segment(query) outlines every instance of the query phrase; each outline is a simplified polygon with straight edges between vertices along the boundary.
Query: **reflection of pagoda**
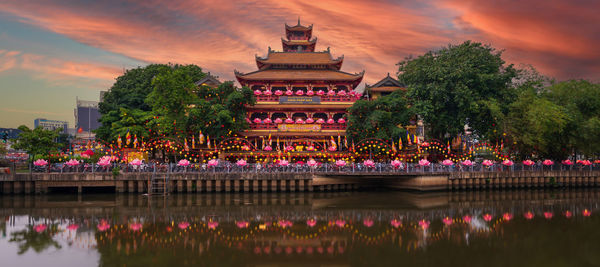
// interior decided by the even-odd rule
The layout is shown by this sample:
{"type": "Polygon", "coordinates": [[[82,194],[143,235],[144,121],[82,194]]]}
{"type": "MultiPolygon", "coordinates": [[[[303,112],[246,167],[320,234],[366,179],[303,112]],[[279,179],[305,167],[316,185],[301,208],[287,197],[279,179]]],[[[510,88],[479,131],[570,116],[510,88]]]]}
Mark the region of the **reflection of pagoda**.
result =
{"type": "MultiPolygon", "coordinates": [[[[354,90],[361,81],[364,73],[352,74],[340,70],[344,57],[333,58],[329,49],[319,52],[315,52],[316,38],[312,39],[312,26],[301,26],[299,20],[297,25],[291,26],[285,25],[285,39],[282,38],[283,52],[272,51],[270,47],[265,57],[256,57],[257,71],[246,73],[234,72],[241,85],[250,87],[254,91],[257,98],[257,103],[248,109],[249,131],[240,134],[248,137],[250,142],[257,145],[257,150],[261,149],[266,145],[261,143],[270,133],[274,138],[280,138],[282,147],[291,145],[295,147],[300,142],[314,144],[315,150],[323,150],[333,135],[336,141],[345,136],[346,122],[346,109],[352,105],[358,98],[354,90]]],[[[277,144],[272,141],[273,151],[277,150],[277,144]]],[[[343,149],[341,145],[337,144],[338,151],[343,149]]]]}

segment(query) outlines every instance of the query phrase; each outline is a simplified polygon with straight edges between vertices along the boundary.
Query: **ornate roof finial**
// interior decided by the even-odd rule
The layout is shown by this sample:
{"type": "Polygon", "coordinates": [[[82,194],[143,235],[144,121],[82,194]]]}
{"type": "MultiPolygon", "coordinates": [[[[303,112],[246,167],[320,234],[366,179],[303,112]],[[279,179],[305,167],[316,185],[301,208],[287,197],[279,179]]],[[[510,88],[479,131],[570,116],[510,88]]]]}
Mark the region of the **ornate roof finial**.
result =
{"type": "Polygon", "coordinates": [[[298,25],[300,25],[300,16],[298,16],[298,25]]]}

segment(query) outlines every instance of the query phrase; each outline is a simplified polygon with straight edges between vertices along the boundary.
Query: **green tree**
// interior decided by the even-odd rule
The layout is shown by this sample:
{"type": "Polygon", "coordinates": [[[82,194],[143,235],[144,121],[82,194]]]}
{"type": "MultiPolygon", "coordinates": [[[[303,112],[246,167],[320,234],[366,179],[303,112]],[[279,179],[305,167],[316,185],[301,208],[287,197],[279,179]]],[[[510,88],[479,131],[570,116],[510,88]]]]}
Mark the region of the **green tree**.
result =
{"type": "Polygon", "coordinates": [[[13,148],[19,150],[23,150],[27,152],[31,156],[40,154],[41,155],[46,155],[50,153],[58,150],[61,146],[61,144],[57,142],[60,134],[60,129],[52,130],[46,130],[41,127],[38,127],[33,130],[24,125],[22,125],[17,128],[22,131],[14,141],[13,148]]]}
{"type": "Polygon", "coordinates": [[[408,125],[410,120],[414,115],[405,96],[405,92],[400,90],[394,92],[389,95],[380,97],[374,101],[362,100],[356,101],[348,110],[349,117],[348,120],[348,126],[346,132],[352,140],[359,141],[368,138],[377,138],[387,140],[395,139],[406,135],[406,130],[398,126],[401,125],[408,125]]]}
{"type": "Polygon", "coordinates": [[[456,136],[464,131],[464,125],[468,124],[472,129],[474,133],[482,137],[493,137],[499,128],[498,124],[508,111],[508,105],[516,99],[516,93],[511,84],[512,79],[516,77],[518,71],[511,65],[506,66],[501,57],[502,52],[496,50],[488,45],[467,41],[459,45],[450,45],[439,50],[430,52],[415,58],[408,58],[398,64],[399,68],[399,80],[408,86],[408,96],[415,110],[424,120],[430,137],[440,139],[456,136]]]}
{"type": "Polygon", "coordinates": [[[176,69],[180,69],[188,75],[190,79],[196,81],[202,79],[205,75],[199,66],[192,65],[152,64],[147,66],[128,70],[121,76],[117,78],[115,83],[105,95],[103,100],[99,105],[99,109],[102,116],[100,120],[102,124],[95,132],[98,139],[109,142],[116,138],[115,132],[122,132],[117,124],[114,129],[112,124],[123,120],[121,109],[132,110],[137,110],[148,113],[152,111],[152,106],[146,102],[146,98],[154,89],[152,82],[154,78],[160,75],[176,69]]]}

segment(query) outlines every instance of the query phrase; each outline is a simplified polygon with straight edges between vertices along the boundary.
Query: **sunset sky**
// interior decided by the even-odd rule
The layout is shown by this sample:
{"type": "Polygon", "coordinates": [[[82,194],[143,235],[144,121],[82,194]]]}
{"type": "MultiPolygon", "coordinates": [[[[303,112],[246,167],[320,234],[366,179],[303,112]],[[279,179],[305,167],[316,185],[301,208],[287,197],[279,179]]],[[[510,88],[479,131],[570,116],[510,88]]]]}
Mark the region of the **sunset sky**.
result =
{"type": "Polygon", "coordinates": [[[288,1],[278,0],[256,1],[249,0],[235,1],[172,0],[168,1],[140,0],[134,1],[2,0],[0,6],[0,127],[32,126],[36,117],[69,121],[69,127],[73,128],[76,97],[86,100],[98,100],[100,91],[107,90],[123,70],[152,63],[196,64],[225,80],[234,80],[233,69],[248,73],[256,69],[254,55],[265,56],[268,46],[280,51],[285,22],[294,26],[300,16],[302,24],[314,24],[313,35],[318,37],[317,50],[331,49],[334,56],[345,55],[343,70],[349,72],[366,71],[364,82],[372,83],[397,70],[395,64],[407,56],[416,55],[450,44],[457,44],[469,39],[490,44],[496,48],[505,50],[504,57],[509,63],[532,65],[544,74],[559,79],[588,79],[600,81],[600,0],[469,1],[465,0],[391,1],[288,1]]]}

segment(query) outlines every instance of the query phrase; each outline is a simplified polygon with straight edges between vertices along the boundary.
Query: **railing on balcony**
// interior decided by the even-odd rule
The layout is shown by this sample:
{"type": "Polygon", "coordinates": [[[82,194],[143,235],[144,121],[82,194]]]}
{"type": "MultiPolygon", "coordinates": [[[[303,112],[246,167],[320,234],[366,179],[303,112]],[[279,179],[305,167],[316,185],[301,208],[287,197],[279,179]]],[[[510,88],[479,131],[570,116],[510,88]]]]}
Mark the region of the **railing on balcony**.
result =
{"type": "MultiPolygon", "coordinates": [[[[329,96],[325,95],[319,97],[321,98],[320,102],[355,102],[358,98],[355,96],[345,95],[347,96],[329,96]]],[[[279,102],[279,97],[281,96],[273,95],[258,95],[257,97],[256,95],[257,102],[279,102]]]]}
{"type": "MultiPolygon", "coordinates": [[[[278,124],[274,123],[251,123],[250,125],[250,129],[253,130],[277,130],[278,128],[278,124]]],[[[328,124],[325,123],[321,124],[321,130],[345,130],[346,128],[346,123],[338,123],[328,124]]]]}

